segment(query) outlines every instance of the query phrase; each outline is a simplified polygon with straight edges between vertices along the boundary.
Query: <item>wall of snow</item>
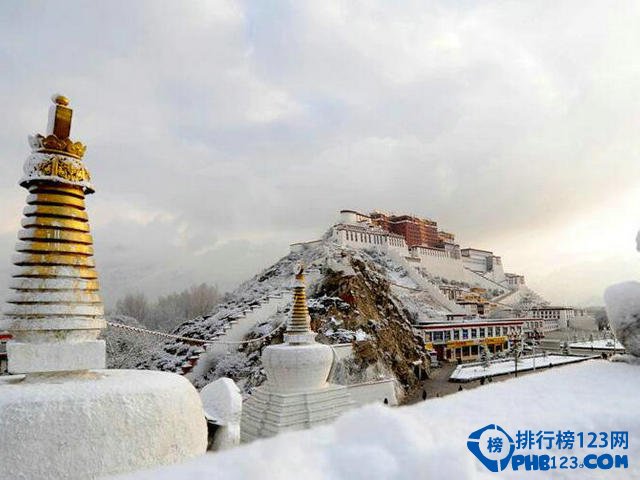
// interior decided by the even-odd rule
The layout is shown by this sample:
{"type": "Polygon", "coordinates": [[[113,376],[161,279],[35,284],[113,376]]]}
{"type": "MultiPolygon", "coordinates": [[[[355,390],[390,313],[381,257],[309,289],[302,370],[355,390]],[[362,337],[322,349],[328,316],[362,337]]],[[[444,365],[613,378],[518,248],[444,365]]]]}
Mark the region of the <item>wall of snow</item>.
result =
{"type": "MultiPolygon", "coordinates": [[[[554,368],[545,372],[509,380],[402,408],[388,408],[381,406],[369,406],[347,413],[330,426],[288,434],[220,453],[210,454],[184,464],[122,477],[132,480],[177,480],[197,478],[222,478],[232,480],[256,478],[286,480],[290,479],[377,480],[424,479],[488,480],[493,479],[556,478],[590,480],[640,478],[640,442],[633,440],[640,437],[640,418],[637,414],[637,399],[640,394],[640,367],[627,364],[591,361],[580,364],[554,368]],[[557,470],[552,473],[505,470],[498,475],[487,470],[467,449],[467,440],[470,433],[489,424],[497,424],[513,435],[519,430],[570,430],[575,432],[628,431],[630,440],[627,450],[616,450],[629,456],[629,468],[622,470],[557,470]]],[[[584,456],[595,451],[591,449],[554,450],[542,450],[547,454],[584,456]]]]}
{"type": "Polygon", "coordinates": [[[207,432],[201,400],[195,388],[183,377],[170,373],[132,370],[103,370],[74,375],[60,374],[40,377],[0,376],[0,479],[86,479],[181,461],[205,453],[207,443],[207,432]]]}

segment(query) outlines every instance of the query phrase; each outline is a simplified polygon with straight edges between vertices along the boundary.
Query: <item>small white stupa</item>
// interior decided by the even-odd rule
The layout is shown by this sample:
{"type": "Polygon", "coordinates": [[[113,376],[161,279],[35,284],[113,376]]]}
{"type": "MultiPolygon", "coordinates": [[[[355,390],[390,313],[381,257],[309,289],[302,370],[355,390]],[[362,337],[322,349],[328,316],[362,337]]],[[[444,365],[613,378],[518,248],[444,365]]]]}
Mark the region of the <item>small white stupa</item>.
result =
{"type": "Polygon", "coordinates": [[[315,343],[315,333],[311,329],[305,291],[303,266],[299,265],[296,269],[292,312],[284,338],[285,343],[266,347],[262,355],[262,361],[267,377],[265,384],[254,391],[251,396],[243,405],[241,427],[241,437],[243,442],[275,435],[281,432],[309,428],[319,424],[331,422],[353,405],[347,387],[328,383],[327,381],[333,362],[334,355],[331,346],[315,343]]]}
{"type": "Polygon", "coordinates": [[[69,139],[72,111],[65,96],[55,96],[50,112],[47,136],[30,136],[32,151],[25,164],[21,185],[29,190],[10,282],[11,289],[0,330],[7,329],[13,338],[7,345],[9,375],[0,377],[0,479],[86,479],[174,462],[204,453],[207,441],[206,423],[199,395],[190,383],[179,375],[149,371],[105,370],[105,342],[97,338],[105,324],[84,197],[93,191],[89,174],[83,163],[84,145],[69,139]]]}

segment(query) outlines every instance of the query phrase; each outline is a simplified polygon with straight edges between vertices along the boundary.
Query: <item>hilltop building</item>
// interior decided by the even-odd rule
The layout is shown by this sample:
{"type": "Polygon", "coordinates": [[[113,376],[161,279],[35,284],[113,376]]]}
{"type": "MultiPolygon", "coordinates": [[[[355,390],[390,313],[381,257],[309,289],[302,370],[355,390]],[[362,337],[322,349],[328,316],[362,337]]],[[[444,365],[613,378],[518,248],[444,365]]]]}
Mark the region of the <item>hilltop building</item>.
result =
{"type": "Polygon", "coordinates": [[[398,234],[404,237],[406,242],[409,247],[420,245],[432,247],[438,247],[442,245],[442,240],[439,234],[436,221],[431,220],[409,215],[389,215],[379,212],[373,212],[368,217],[373,224],[378,226],[387,231],[398,234]]]}
{"type": "Polygon", "coordinates": [[[415,268],[420,268],[450,285],[452,281],[481,287],[492,292],[505,293],[525,284],[523,275],[505,274],[501,258],[490,251],[472,248],[461,249],[459,244],[455,243],[455,235],[438,229],[437,222],[409,215],[389,215],[378,212],[374,212],[368,215],[352,210],[341,210],[338,223],[332,227],[332,233],[335,239],[354,248],[375,248],[387,251],[392,250],[414,264],[415,268]]]}

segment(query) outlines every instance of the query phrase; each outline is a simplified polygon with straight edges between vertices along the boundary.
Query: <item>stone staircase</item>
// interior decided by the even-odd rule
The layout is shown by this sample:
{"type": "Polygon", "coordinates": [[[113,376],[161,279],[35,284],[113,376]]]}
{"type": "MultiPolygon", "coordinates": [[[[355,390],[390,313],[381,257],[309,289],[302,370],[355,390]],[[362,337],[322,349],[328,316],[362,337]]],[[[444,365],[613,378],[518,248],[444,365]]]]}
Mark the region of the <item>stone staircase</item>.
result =
{"type": "Polygon", "coordinates": [[[482,288],[489,290],[498,288],[505,291],[505,296],[513,292],[512,288],[505,285],[497,282],[479,273],[472,270],[465,266],[465,275],[471,276],[469,284],[470,283],[474,280],[482,286],[482,288]]]}
{"type": "Polygon", "coordinates": [[[447,297],[438,287],[430,281],[420,269],[413,265],[399,253],[393,250],[389,250],[389,255],[394,261],[404,267],[407,272],[410,279],[417,284],[419,288],[423,290],[431,296],[433,300],[443,308],[455,314],[461,314],[465,313],[464,309],[459,305],[447,297]]]}
{"type": "Polygon", "coordinates": [[[225,342],[242,342],[257,324],[280,311],[291,302],[291,296],[288,291],[270,295],[256,305],[248,306],[241,314],[231,318],[227,323],[221,333],[212,339],[221,342],[207,345],[198,353],[189,357],[183,366],[183,374],[189,374],[189,376],[204,376],[213,365],[215,359],[223,355],[237,352],[240,345],[239,343],[221,343],[225,342]]]}
{"type": "MultiPolygon", "coordinates": [[[[214,359],[224,355],[237,352],[241,344],[227,343],[222,342],[242,342],[257,323],[270,317],[290,304],[292,300],[291,292],[286,289],[266,296],[256,304],[247,304],[246,308],[239,314],[231,318],[225,325],[222,331],[213,336],[209,339],[220,342],[207,345],[203,348],[196,349],[181,366],[181,373],[191,378],[205,375],[213,365],[214,359]]],[[[317,266],[311,266],[305,269],[308,284],[320,280],[322,275],[321,269],[317,266]]],[[[283,322],[287,319],[283,317],[283,322]]]]}

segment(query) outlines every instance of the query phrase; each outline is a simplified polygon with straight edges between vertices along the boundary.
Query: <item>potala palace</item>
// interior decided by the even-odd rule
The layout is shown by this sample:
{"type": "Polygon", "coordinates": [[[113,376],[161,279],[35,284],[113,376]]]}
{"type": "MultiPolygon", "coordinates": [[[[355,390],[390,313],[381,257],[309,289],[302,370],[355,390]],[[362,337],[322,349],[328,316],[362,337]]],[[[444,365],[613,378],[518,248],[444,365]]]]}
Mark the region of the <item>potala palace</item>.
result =
{"type": "Polygon", "coordinates": [[[509,334],[540,338],[547,332],[572,328],[584,330],[596,329],[595,319],[582,310],[564,306],[552,306],[527,286],[524,275],[504,272],[502,257],[490,251],[472,248],[462,248],[455,242],[455,234],[438,230],[436,221],[409,215],[390,215],[375,211],[368,215],[351,210],[341,210],[338,223],[331,227],[324,239],[312,242],[292,244],[292,252],[299,252],[316,244],[329,240],[349,249],[381,252],[403,268],[415,287],[431,291],[445,311],[414,322],[414,327],[423,334],[427,345],[434,348],[439,359],[477,359],[484,344],[492,354],[507,348],[509,334]]]}

